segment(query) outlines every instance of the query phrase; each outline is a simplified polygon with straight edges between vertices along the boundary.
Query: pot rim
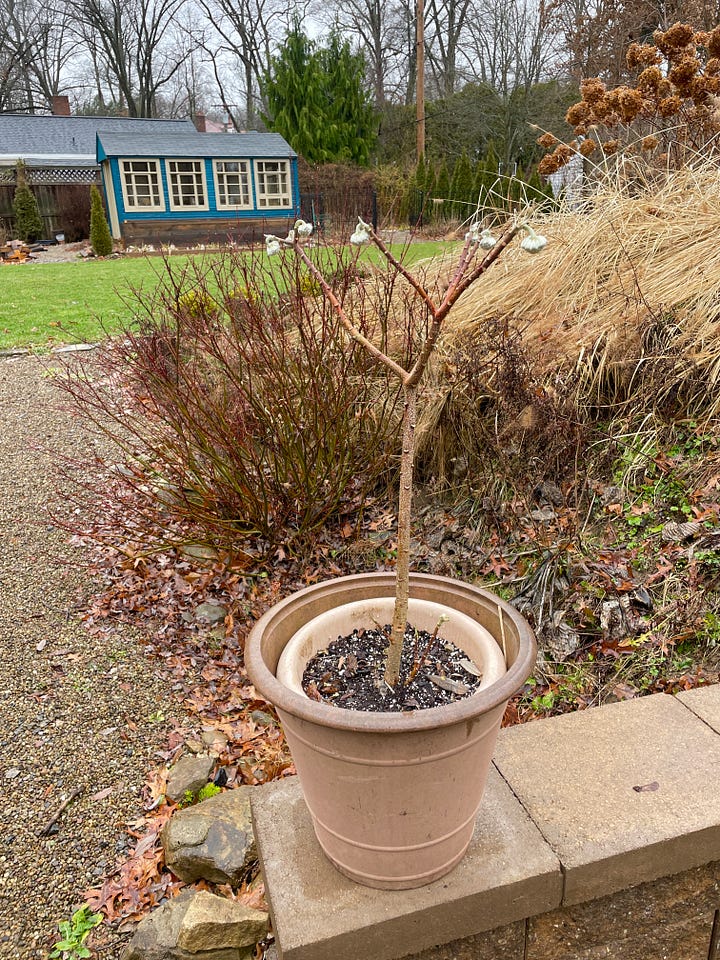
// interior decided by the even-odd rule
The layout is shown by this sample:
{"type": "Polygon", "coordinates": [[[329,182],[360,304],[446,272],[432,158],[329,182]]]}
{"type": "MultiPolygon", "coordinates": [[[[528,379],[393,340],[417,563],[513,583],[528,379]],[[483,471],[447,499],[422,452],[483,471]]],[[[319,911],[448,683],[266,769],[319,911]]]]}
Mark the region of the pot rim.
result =
{"type": "Polygon", "coordinates": [[[511,605],[486,589],[460,580],[428,574],[410,573],[411,596],[413,586],[445,586],[455,591],[465,591],[470,598],[475,593],[491,603],[508,619],[512,621],[518,634],[518,655],[501,679],[488,687],[452,704],[406,712],[371,712],[347,710],[300,696],[280,682],[266,664],[262,655],[261,642],[266,627],[302,598],[312,599],[334,587],[359,581],[365,586],[373,581],[379,596],[393,596],[395,591],[395,573],[379,572],[353,575],[325,580],[295,592],[269,609],[255,624],[251,630],[245,646],[245,664],[250,680],[263,697],[277,708],[301,720],[340,730],[374,733],[399,733],[420,731],[470,720],[507,702],[520,688],[532,671],[536,656],[535,638],[525,618],[511,605]]]}

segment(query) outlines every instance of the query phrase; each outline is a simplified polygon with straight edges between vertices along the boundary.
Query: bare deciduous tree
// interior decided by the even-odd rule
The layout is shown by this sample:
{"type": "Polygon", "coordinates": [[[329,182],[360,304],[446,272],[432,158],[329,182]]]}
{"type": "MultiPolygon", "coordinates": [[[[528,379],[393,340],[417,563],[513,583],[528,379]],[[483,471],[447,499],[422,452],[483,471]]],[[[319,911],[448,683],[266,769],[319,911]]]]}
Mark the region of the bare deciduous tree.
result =
{"type": "Polygon", "coordinates": [[[260,97],[260,84],[263,76],[270,69],[271,57],[277,42],[287,32],[293,15],[299,8],[287,0],[197,0],[205,21],[198,42],[208,58],[207,62],[213,74],[223,108],[230,117],[236,129],[255,127],[262,108],[260,97]],[[239,77],[237,70],[238,61],[241,67],[239,77]]]}
{"type": "Polygon", "coordinates": [[[427,0],[426,9],[426,57],[432,74],[435,90],[440,97],[448,96],[455,92],[459,78],[458,65],[465,37],[468,15],[471,10],[471,0],[427,0]]]}
{"type": "Polygon", "coordinates": [[[67,76],[68,65],[76,53],[70,29],[70,12],[62,4],[42,3],[37,0],[0,0],[0,104],[7,100],[11,106],[27,109],[48,108],[52,100],[61,90],[67,76]]]}
{"type": "Polygon", "coordinates": [[[464,46],[464,51],[476,73],[476,77],[493,88],[502,96],[507,96],[519,87],[528,87],[540,81],[545,74],[553,51],[553,40],[547,28],[544,4],[537,5],[529,0],[475,0],[472,11],[468,18],[468,41],[464,46]]]}
{"type": "Polygon", "coordinates": [[[168,84],[184,62],[187,52],[175,39],[176,17],[185,0],[71,0],[70,8],[76,20],[80,35],[89,46],[94,47],[96,62],[103,63],[131,117],[150,117],[156,114],[158,93],[168,84]]]}

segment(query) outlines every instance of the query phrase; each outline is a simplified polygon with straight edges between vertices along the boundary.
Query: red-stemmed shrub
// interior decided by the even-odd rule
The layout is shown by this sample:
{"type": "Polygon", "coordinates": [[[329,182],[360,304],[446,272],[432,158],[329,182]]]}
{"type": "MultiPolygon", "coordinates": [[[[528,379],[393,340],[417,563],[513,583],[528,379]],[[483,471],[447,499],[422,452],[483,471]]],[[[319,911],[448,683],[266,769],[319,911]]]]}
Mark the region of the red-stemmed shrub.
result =
{"type": "MultiPolygon", "coordinates": [[[[154,517],[144,546],[165,546],[177,538],[233,547],[246,535],[269,548],[298,539],[345,511],[353,511],[389,473],[397,430],[396,387],[377,372],[361,347],[349,342],[333,309],[322,297],[313,296],[315,285],[293,256],[269,268],[267,261],[245,252],[225,254],[206,262],[190,261],[180,270],[168,259],[155,292],[149,299],[139,290],[131,298],[137,313],[136,322],[121,336],[104,341],[95,362],[67,368],[61,382],[83,414],[115,442],[121,463],[114,470],[113,484],[124,486],[128,504],[137,503],[145,518],[154,517]]],[[[377,308],[384,295],[375,284],[354,286],[355,275],[326,261],[328,275],[340,300],[351,300],[359,323],[375,336],[384,321],[377,308]]],[[[133,536],[138,537],[137,520],[132,520],[133,536]]]]}

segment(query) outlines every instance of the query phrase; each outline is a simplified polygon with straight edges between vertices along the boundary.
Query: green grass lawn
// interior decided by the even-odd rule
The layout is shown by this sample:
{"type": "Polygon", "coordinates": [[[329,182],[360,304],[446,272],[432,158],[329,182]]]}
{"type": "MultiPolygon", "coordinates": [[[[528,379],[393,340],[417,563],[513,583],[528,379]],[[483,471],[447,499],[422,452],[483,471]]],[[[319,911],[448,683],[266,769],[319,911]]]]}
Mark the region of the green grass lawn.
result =
{"type": "MultiPolygon", "coordinates": [[[[66,263],[28,263],[0,267],[0,350],[20,346],[46,350],[56,345],[99,340],[103,334],[117,332],[132,321],[134,290],[150,294],[155,288],[164,268],[160,257],[137,258],[128,257],[111,260],[79,260],[66,263]]],[[[406,252],[406,262],[412,262],[434,256],[446,250],[448,245],[441,242],[414,243],[406,252]]],[[[189,258],[176,254],[172,260],[180,270],[189,258]]],[[[363,251],[362,257],[372,256],[377,251],[363,251]]],[[[398,244],[397,255],[403,249],[398,244]]]]}

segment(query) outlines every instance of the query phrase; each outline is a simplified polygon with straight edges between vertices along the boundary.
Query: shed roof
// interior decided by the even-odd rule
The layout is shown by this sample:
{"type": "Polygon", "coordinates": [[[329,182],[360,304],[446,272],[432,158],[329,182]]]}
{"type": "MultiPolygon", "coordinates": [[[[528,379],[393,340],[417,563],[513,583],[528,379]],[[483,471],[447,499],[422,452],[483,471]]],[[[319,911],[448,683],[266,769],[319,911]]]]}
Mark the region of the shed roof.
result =
{"type": "Polygon", "coordinates": [[[138,157],[200,158],[205,157],[228,158],[256,158],[295,157],[296,154],[282,136],[276,133],[251,132],[225,135],[217,134],[167,133],[160,131],[145,134],[117,133],[100,129],[98,133],[97,157],[101,161],[109,156],[138,157]]]}
{"type": "Polygon", "coordinates": [[[123,117],[65,116],[33,114],[0,114],[0,165],[13,165],[20,159],[25,161],[28,166],[96,166],[96,136],[99,129],[131,136],[149,132],[163,134],[183,132],[198,135],[191,120],[167,120],[139,119],[123,117]]]}

